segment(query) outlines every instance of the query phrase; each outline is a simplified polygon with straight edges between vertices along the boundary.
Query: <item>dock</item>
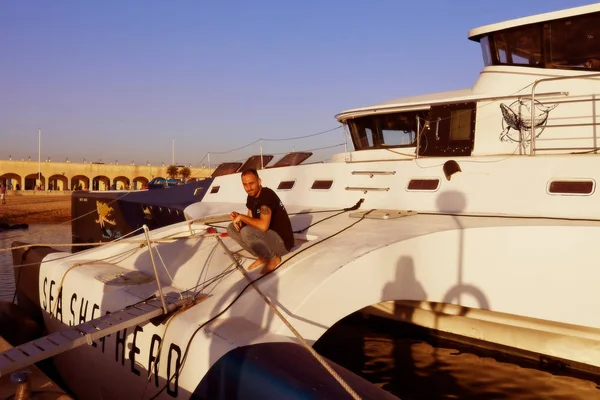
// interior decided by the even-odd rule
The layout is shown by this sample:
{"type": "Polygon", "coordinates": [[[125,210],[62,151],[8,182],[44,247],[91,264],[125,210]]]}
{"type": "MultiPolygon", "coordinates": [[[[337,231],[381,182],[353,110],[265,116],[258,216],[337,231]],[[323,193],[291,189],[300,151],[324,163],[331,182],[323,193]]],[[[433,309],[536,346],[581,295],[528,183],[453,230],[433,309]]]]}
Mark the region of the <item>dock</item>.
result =
{"type": "MultiPolygon", "coordinates": [[[[33,364],[21,370],[29,372],[29,382],[32,397],[39,400],[73,400],[74,398],[70,396],[54,382],[49,378],[38,368],[33,364]]],[[[0,399],[12,398],[15,394],[17,389],[17,385],[11,381],[11,375],[0,376],[0,399]]],[[[0,337],[0,352],[3,352],[12,348],[12,347],[4,338],[0,337]]]]}

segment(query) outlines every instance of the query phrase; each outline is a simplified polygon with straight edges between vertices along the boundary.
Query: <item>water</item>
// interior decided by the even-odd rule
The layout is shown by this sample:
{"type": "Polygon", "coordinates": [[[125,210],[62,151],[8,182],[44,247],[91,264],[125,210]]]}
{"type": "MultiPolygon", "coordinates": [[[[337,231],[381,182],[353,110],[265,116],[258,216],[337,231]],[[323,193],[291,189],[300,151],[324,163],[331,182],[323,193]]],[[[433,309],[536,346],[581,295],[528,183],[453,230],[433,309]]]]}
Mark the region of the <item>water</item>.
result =
{"type": "Polygon", "coordinates": [[[364,318],[358,312],[341,321],[329,330],[314,346],[318,352],[404,400],[457,399],[510,399],[525,400],[542,399],[565,400],[587,400],[600,399],[599,376],[560,370],[551,372],[542,370],[537,362],[438,338],[425,329],[376,317],[364,318]]]}
{"type": "MultiPolygon", "coordinates": [[[[29,226],[29,229],[22,230],[18,229],[14,230],[0,231],[0,249],[3,250],[9,248],[13,241],[20,241],[30,243],[48,244],[63,243],[71,243],[71,229],[70,224],[35,224],[29,226]]],[[[14,293],[14,282],[12,264],[12,256],[10,251],[0,251],[0,301],[12,301],[14,293]]],[[[71,248],[60,248],[68,251],[71,248]]]]}
{"type": "MultiPolygon", "coordinates": [[[[439,339],[421,329],[372,317],[367,319],[357,313],[339,322],[315,344],[315,348],[322,354],[404,400],[461,399],[507,399],[530,400],[535,399],[572,400],[600,400],[599,377],[563,371],[544,371],[535,362],[439,339]]],[[[28,230],[0,231],[0,249],[8,248],[14,240],[32,243],[70,243],[70,225],[32,225],[28,230]]],[[[11,252],[0,252],[0,300],[12,301],[14,291],[11,252]]]]}

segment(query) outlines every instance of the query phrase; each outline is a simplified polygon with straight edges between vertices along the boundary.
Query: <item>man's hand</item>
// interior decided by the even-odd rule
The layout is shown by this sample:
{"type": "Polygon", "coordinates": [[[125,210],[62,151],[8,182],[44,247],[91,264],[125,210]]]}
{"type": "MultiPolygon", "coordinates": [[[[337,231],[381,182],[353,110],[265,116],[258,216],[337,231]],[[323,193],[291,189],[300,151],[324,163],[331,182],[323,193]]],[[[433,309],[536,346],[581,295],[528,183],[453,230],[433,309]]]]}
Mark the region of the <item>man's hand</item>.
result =
{"type": "Polygon", "coordinates": [[[231,212],[229,216],[230,220],[232,220],[233,224],[237,231],[241,231],[240,230],[243,226],[242,215],[234,211],[235,212],[231,212]]]}

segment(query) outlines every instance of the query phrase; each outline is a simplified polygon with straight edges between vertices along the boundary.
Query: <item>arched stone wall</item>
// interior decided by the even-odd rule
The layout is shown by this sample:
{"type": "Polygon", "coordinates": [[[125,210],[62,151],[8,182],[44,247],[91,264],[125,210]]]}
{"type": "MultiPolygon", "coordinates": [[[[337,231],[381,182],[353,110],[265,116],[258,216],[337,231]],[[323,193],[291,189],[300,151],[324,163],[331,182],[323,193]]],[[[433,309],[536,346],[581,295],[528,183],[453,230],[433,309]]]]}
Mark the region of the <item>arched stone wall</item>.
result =
{"type": "Polygon", "coordinates": [[[92,185],[91,190],[109,190],[110,186],[110,180],[107,176],[99,175],[100,176],[95,176],[92,180],[92,185]]]}
{"type": "Polygon", "coordinates": [[[71,178],[71,189],[74,190],[89,190],[90,184],[90,180],[87,176],[81,175],[76,175],[71,178]]]}
{"type": "Polygon", "coordinates": [[[122,176],[118,176],[113,179],[113,181],[114,189],[119,190],[128,190],[130,187],[130,180],[128,177],[122,176]]]}
{"type": "Polygon", "coordinates": [[[39,175],[38,173],[35,173],[26,175],[24,180],[23,187],[24,190],[43,190],[46,185],[46,178],[43,174],[39,175]]]}
{"type": "Polygon", "coordinates": [[[68,179],[65,175],[53,175],[49,177],[48,181],[48,185],[47,189],[50,190],[58,190],[62,191],[65,190],[69,190],[68,179]]]}
{"type": "Polygon", "coordinates": [[[5,184],[9,191],[10,190],[21,190],[23,186],[22,177],[16,174],[12,173],[6,173],[2,175],[0,175],[0,183],[1,183],[5,184]]]}
{"type": "Polygon", "coordinates": [[[142,176],[137,176],[139,177],[135,177],[132,181],[132,185],[131,189],[135,190],[139,190],[146,187],[149,181],[148,179],[142,176]]]}
{"type": "MultiPolygon", "coordinates": [[[[93,177],[106,177],[107,183],[98,186],[103,190],[110,188],[111,183],[116,183],[118,189],[122,184],[124,189],[129,182],[131,189],[138,190],[154,177],[165,177],[165,167],[146,164],[142,165],[104,164],[97,163],[56,162],[48,161],[40,163],[34,160],[0,160],[0,180],[9,179],[14,191],[18,183],[20,190],[36,190],[39,186],[49,190],[50,180],[53,179],[53,188],[57,185],[60,189],[77,190],[81,184],[81,189],[91,190],[93,177]],[[38,172],[41,172],[41,183],[38,179],[38,172]],[[59,177],[64,175],[64,179],[59,177]]],[[[214,169],[202,168],[191,168],[193,177],[209,177],[214,169]]]]}

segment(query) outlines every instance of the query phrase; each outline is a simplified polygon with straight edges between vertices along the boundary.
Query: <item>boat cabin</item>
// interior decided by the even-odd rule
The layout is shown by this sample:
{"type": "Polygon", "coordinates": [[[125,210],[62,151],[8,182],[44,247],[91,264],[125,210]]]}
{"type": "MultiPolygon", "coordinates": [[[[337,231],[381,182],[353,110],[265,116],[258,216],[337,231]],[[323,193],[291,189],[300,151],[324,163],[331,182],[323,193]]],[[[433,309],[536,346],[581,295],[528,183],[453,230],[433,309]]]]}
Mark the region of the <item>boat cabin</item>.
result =
{"type": "MultiPolygon", "coordinates": [[[[469,32],[469,39],[480,42],[485,66],[500,65],[519,66],[548,69],[560,69],[590,71],[600,71],[600,11],[587,14],[569,15],[568,9],[564,11],[545,14],[534,17],[524,18],[503,23],[491,25],[475,29],[469,32]]],[[[578,13],[589,7],[598,7],[598,5],[579,8],[578,13]]]]}
{"type": "Polygon", "coordinates": [[[597,95],[600,91],[600,3],[481,27],[470,31],[469,38],[481,44],[484,68],[473,88],[398,99],[343,112],[335,117],[347,126],[355,151],[345,161],[412,158],[421,156],[450,157],[478,155],[521,154],[533,155],[540,152],[550,154],[595,151],[600,149],[596,127],[600,115],[597,95]]]}

